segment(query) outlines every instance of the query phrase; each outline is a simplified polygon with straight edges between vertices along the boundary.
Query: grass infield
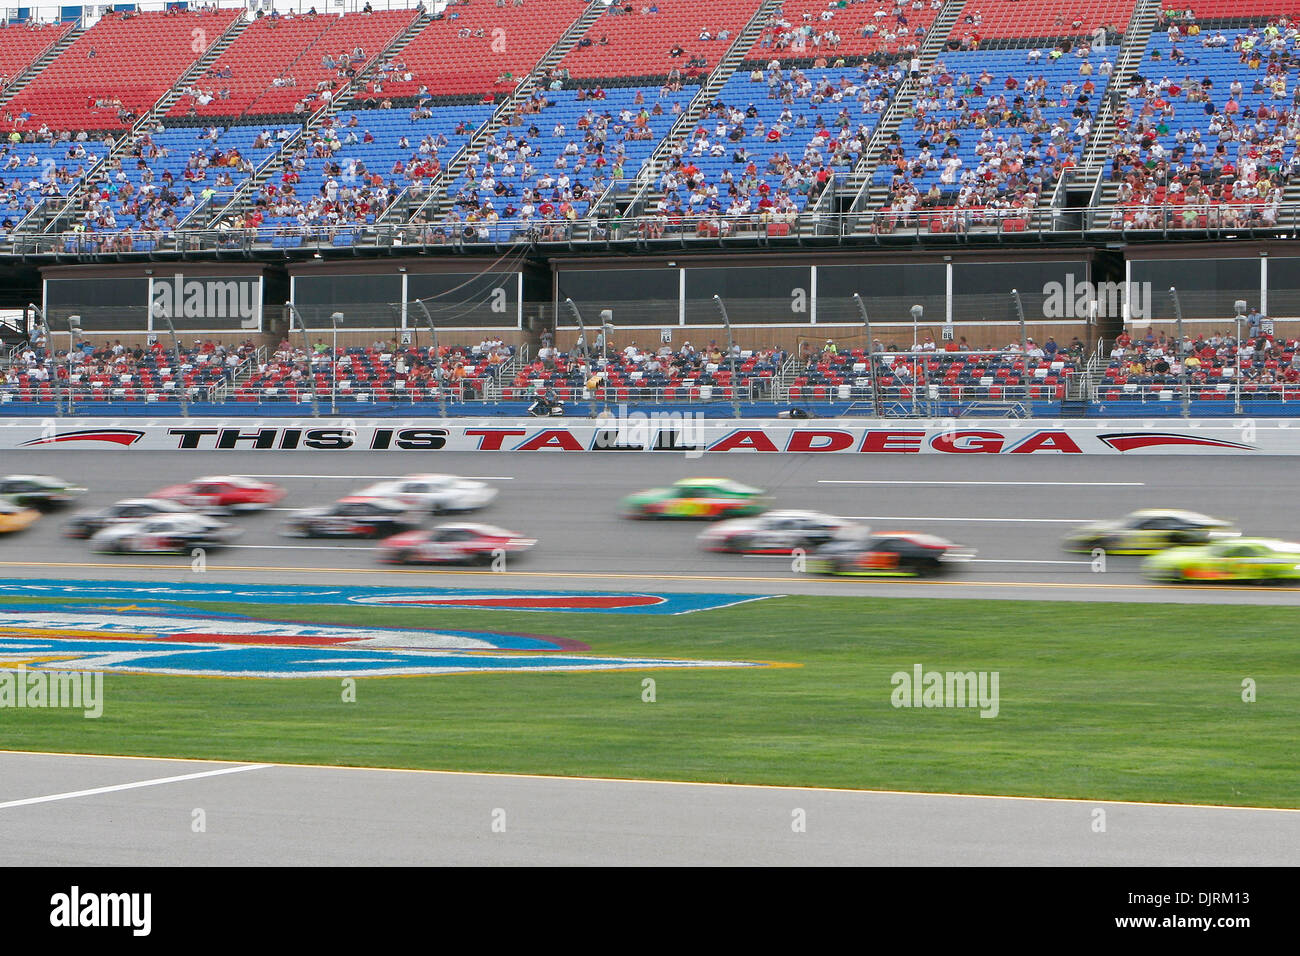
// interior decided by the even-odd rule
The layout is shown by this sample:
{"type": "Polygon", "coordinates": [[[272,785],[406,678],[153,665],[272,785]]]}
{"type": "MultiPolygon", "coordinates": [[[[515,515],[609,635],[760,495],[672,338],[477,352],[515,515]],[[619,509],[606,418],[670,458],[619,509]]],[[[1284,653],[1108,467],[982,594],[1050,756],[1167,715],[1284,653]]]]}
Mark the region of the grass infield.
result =
{"type": "Polygon", "coordinates": [[[104,717],[89,721],[76,711],[0,709],[0,748],[321,764],[1285,807],[1300,807],[1295,744],[1300,738],[1300,649],[1294,609],[1273,607],[788,597],[675,617],[333,607],[187,604],[266,617],[339,624],[460,628],[567,636],[586,642],[600,654],[760,660],[800,666],[758,669],[565,674],[489,674],[357,680],[356,703],[345,703],[338,679],[258,680],[106,675],[104,717]],[[978,709],[902,709],[891,705],[891,675],[919,664],[927,671],[999,671],[999,714],[981,719],[978,709]],[[655,702],[642,701],[645,678],[655,679],[655,702]],[[1243,702],[1243,681],[1254,681],[1256,701],[1243,702]]]}

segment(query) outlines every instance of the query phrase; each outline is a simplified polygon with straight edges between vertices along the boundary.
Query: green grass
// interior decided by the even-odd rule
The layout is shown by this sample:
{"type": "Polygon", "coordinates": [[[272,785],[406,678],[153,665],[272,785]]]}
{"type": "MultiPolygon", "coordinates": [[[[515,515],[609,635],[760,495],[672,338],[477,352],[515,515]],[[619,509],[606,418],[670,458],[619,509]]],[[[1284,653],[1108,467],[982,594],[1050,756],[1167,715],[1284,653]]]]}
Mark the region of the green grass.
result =
{"type": "Polygon", "coordinates": [[[358,679],[356,703],[343,703],[338,680],[246,680],[107,675],[105,716],[96,722],[67,711],[0,710],[0,748],[332,764],[1290,807],[1300,807],[1295,758],[1300,732],[1300,654],[1295,611],[1287,608],[789,597],[677,617],[334,607],[238,606],[242,613],[331,623],[497,630],[573,637],[609,654],[742,658],[801,665],[769,669],[566,674],[500,674],[358,679]],[[894,709],[889,676],[919,663],[929,670],[1000,671],[1000,714],[983,720],[975,709],[894,709]],[[1256,681],[1258,701],[1242,702],[1242,680],[1256,681]],[[642,680],[655,680],[657,701],[642,702],[642,680]]]}

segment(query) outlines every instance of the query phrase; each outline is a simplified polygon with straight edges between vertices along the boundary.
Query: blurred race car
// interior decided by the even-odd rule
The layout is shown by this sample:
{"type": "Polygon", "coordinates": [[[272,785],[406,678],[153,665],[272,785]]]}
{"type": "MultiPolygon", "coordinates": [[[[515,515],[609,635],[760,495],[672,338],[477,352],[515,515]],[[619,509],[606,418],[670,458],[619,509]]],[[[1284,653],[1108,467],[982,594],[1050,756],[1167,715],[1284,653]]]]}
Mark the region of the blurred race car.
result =
{"type": "Polygon", "coordinates": [[[670,487],[649,489],[627,497],[621,502],[625,516],[637,518],[676,518],[713,520],[759,514],[767,510],[769,501],[761,490],[724,478],[690,478],[680,480],[670,487]]]}
{"type": "Polygon", "coordinates": [[[258,510],[273,505],[284,497],[284,490],[277,485],[241,476],[213,476],[163,488],[149,497],[171,500],[197,510],[227,512],[239,510],[258,510]]]}
{"type": "Polygon", "coordinates": [[[388,563],[411,564],[455,564],[490,563],[498,553],[519,554],[531,549],[536,543],[536,539],[519,536],[513,532],[489,524],[444,524],[429,530],[422,529],[404,532],[385,539],[381,544],[380,560],[388,563]]]}
{"type": "Polygon", "coordinates": [[[10,475],[0,478],[0,497],[25,507],[46,508],[61,507],[86,491],[84,487],[77,486],[61,479],[49,476],[31,475],[10,475]]]}
{"type": "Polygon", "coordinates": [[[487,506],[497,495],[497,490],[483,482],[450,475],[434,474],[420,474],[374,484],[352,494],[353,498],[373,498],[397,501],[409,508],[414,508],[433,514],[474,511],[487,506]]]}
{"type": "Polygon", "coordinates": [[[18,531],[28,528],[42,516],[37,509],[23,507],[12,502],[0,499],[0,533],[9,533],[18,531]]]}
{"type": "Polygon", "coordinates": [[[87,538],[108,525],[165,515],[195,513],[183,505],[170,500],[141,498],[137,499],[126,499],[102,509],[78,513],[64,526],[64,535],[75,538],[87,538]]]}
{"type": "Polygon", "coordinates": [[[1099,548],[1111,554],[1128,555],[1145,555],[1178,545],[1201,544],[1224,538],[1238,537],[1240,533],[1228,521],[1189,511],[1154,509],[1135,511],[1119,520],[1097,522],[1085,525],[1065,536],[1064,549],[1070,552],[1089,552],[1099,548]]]}
{"type": "Polygon", "coordinates": [[[418,527],[421,516],[399,503],[369,498],[346,497],[327,507],[299,511],[284,526],[284,533],[291,536],[310,537],[371,538],[386,537],[418,527]]]}
{"type": "Polygon", "coordinates": [[[239,529],[201,514],[184,513],[158,516],[146,519],[110,525],[93,534],[90,539],[91,551],[105,553],[186,553],[195,547],[214,547],[230,543],[240,535],[239,529]]]}
{"type": "Polygon", "coordinates": [[[1237,538],[1218,541],[1199,546],[1175,547],[1146,558],[1142,565],[1144,575],[1154,581],[1292,581],[1300,579],[1300,543],[1267,538],[1237,538]]]}
{"type": "Polygon", "coordinates": [[[701,533],[698,539],[706,550],[731,553],[756,554],[789,554],[796,548],[808,549],[827,543],[853,524],[845,519],[813,511],[788,510],[784,511],[771,511],[755,517],[726,520],[701,533]]]}
{"type": "Polygon", "coordinates": [[[807,557],[806,572],[816,574],[895,577],[932,576],[944,573],[955,565],[969,561],[974,557],[974,551],[957,545],[946,539],[928,534],[908,532],[883,532],[860,536],[850,536],[834,540],[818,548],[807,557]]]}

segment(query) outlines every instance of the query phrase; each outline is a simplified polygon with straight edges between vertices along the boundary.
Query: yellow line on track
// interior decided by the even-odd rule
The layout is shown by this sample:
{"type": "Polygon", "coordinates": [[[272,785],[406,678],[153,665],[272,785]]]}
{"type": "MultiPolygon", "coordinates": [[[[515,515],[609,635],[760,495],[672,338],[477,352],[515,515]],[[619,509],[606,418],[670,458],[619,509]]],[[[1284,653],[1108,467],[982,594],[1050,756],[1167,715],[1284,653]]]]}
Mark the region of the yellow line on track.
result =
{"type": "MultiPolygon", "coordinates": [[[[407,568],[328,568],[257,566],[224,566],[208,564],[207,571],[250,572],[277,572],[319,574],[467,576],[501,581],[516,578],[555,579],[765,583],[775,585],[783,583],[822,583],[843,586],[877,580],[872,578],[715,575],[689,574],[659,574],[616,572],[567,572],[507,571],[407,568]]],[[[1290,589],[1224,585],[994,581],[890,579],[890,586],[1107,590],[1213,591],[1218,592],[1232,591],[1254,593],[1290,593],[1290,589]]],[[[195,574],[187,565],[56,562],[0,562],[0,567],[159,570],[195,574]]]]}

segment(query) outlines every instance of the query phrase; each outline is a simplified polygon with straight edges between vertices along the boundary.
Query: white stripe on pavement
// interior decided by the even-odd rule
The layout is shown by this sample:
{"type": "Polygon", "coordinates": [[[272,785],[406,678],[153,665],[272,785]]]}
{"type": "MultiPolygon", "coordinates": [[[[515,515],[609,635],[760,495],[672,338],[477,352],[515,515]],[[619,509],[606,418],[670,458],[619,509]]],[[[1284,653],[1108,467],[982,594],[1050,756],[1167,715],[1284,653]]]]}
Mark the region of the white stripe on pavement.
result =
{"type": "Polygon", "coordinates": [[[41,796],[16,800],[0,803],[0,810],[16,807],[64,800],[107,793],[162,785],[196,779],[269,768],[273,766],[269,764],[258,764],[230,767],[176,776],[160,778],[83,790],[41,796]]]}
{"type": "Polygon", "coordinates": [[[842,516],[850,520],[931,522],[984,522],[1007,523],[1036,523],[1081,524],[1088,523],[1096,519],[1061,519],[1006,517],[936,517],[914,516],[842,516]]]}
{"type": "Polygon", "coordinates": [[[838,484],[884,485],[943,485],[966,486],[970,485],[1007,486],[1130,487],[1145,486],[1146,482],[1068,481],[976,481],[940,480],[879,480],[857,479],[819,479],[817,483],[838,484]]]}

